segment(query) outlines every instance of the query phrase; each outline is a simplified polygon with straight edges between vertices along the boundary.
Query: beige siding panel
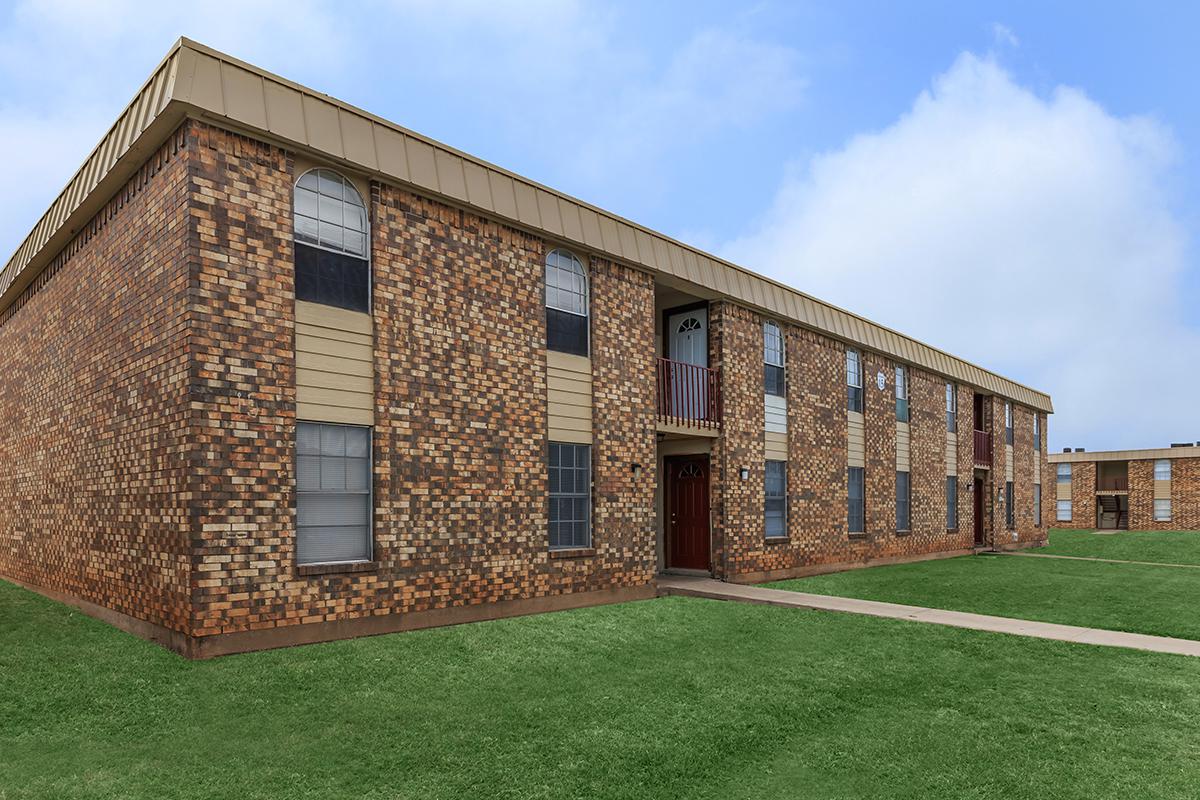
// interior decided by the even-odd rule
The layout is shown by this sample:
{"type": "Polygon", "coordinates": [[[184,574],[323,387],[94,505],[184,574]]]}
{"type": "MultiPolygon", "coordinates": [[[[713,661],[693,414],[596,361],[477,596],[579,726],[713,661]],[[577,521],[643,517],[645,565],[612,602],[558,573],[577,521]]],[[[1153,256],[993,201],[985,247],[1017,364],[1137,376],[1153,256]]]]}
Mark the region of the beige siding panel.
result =
{"type": "Polygon", "coordinates": [[[1034,452],[1033,467],[1033,480],[1035,484],[1040,484],[1041,482],[1040,462],[1041,462],[1040,454],[1036,451],[1034,452]]]}
{"type": "Polygon", "coordinates": [[[510,219],[518,219],[518,210],[515,192],[515,182],[509,176],[493,171],[489,171],[489,183],[493,205],[495,213],[510,219]]]}
{"type": "Polygon", "coordinates": [[[311,352],[297,351],[296,356],[296,362],[297,370],[306,370],[322,372],[335,372],[345,375],[370,378],[374,375],[374,365],[371,359],[356,358],[352,356],[329,355],[311,352]]]}
{"type": "Polygon", "coordinates": [[[547,355],[548,413],[549,438],[553,441],[564,441],[576,443],[590,443],[592,432],[592,405],[593,395],[591,362],[588,358],[549,351],[547,355]]]}
{"type": "Polygon", "coordinates": [[[949,476],[957,476],[957,432],[946,431],[946,474],[949,476]]]}
{"type": "Polygon", "coordinates": [[[304,421],[338,423],[342,424],[373,425],[373,412],[369,410],[358,409],[298,401],[296,408],[297,419],[304,421]]]}
{"type": "Polygon", "coordinates": [[[1171,480],[1154,480],[1154,499],[1167,500],[1171,499],[1171,480]]]}
{"type": "Polygon", "coordinates": [[[765,456],[766,460],[775,460],[788,461],[788,454],[787,437],[786,433],[782,433],[767,431],[764,434],[765,456]]]}
{"type": "Polygon", "coordinates": [[[296,308],[297,409],[306,409],[301,418],[317,421],[372,424],[374,404],[374,361],[372,325],[369,315],[306,302],[297,301],[296,308]]]}
{"type": "Polygon", "coordinates": [[[787,407],[786,398],[772,395],[764,395],[764,429],[769,432],[786,434],[787,428],[787,407]]]}
{"type": "Polygon", "coordinates": [[[189,101],[201,107],[211,108],[224,115],[225,109],[221,89],[221,74],[220,61],[206,54],[197,54],[194,66],[194,70],[189,95],[189,101]]]}
{"type": "Polygon", "coordinates": [[[552,428],[549,433],[549,440],[557,442],[580,444],[591,444],[593,439],[591,431],[574,431],[559,427],[560,428],[552,428]]]}
{"type": "Polygon", "coordinates": [[[323,371],[297,368],[296,381],[298,387],[320,388],[369,394],[374,394],[374,383],[373,376],[365,376],[349,374],[342,371],[323,371]]]}
{"type": "Polygon", "coordinates": [[[1005,481],[1013,481],[1014,470],[1013,463],[1014,459],[1012,446],[1006,444],[1005,463],[1005,481]]]}
{"type": "Polygon", "coordinates": [[[848,462],[848,466],[855,467],[865,467],[865,440],[864,419],[861,413],[847,411],[848,462]]]}
{"type": "Polygon", "coordinates": [[[412,136],[407,136],[405,140],[408,165],[412,181],[417,184],[438,190],[437,171],[433,146],[412,136]]]}
{"type": "Polygon", "coordinates": [[[910,471],[910,428],[909,423],[899,422],[895,422],[896,428],[896,459],[897,471],[910,471]]]}
{"type": "Polygon", "coordinates": [[[468,201],[473,205],[489,210],[494,211],[489,184],[487,170],[481,166],[472,162],[467,161],[463,163],[468,201]]]}
{"type": "Polygon", "coordinates": [[[468,199],[466,182],[461,158],[457,156],[438,149],[435,157],[435,161],[441,193],[457,200],[464,201],[468,199]]]}
{"type": "Polygon", "coordinates": [[[378,163],[373,132],[373,125],[369,120],[357,114],[346,111],[342,111],[339,116],[343,146],[345,157],[353,161],[357,164],[372,170],[378,169],[378,163]]]}
{"type": "Polygon", "coordinates": [[[292,139],[302,139],[305,135],[305,131],[302,95],[293,89],[273,81],[265,81],[264,92],[269,131],[279,136],[292,139]]]}
{"type": "Polygon", "coordinates": [[[516,198],[517,219],[523,223],[538,226],[540,222],[537,205],[536,193],[533,187],[521,181],[513,181],[516,198]]]}
{"type": "Polygon", "coordinates": [[[1072,500],[1072,486],[1071,482],[1056,482],[1056,500],[1072,500]]]}
{"type": "Polygon", "coordinates": [[[310,144],[325,152],[340,158],[344,156],[342,143],[338,109],[319,98],[305,94],[303,101],[307,135],[310,144]]]}
{"type": "Polygon", "coordinates": [[[557,236],[563,236],[563,229],[559,213],[558,198],[541,189],[534,189],[541,227],[557,236]]]}

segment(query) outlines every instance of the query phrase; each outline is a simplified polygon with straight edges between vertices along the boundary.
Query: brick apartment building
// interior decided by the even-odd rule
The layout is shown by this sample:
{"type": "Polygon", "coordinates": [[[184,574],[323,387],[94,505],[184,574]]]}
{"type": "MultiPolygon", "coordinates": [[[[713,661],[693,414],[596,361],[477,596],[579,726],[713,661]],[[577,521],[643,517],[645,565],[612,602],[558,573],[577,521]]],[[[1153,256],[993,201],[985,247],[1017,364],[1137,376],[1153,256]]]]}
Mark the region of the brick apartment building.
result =
{"type": "Polygon", "coordinates": [[[188,40],[180,39],[0,274],[0,574],[194,657],[653,596],[657,573],[683,569],[743,583],[877,562],[1037,544],[1046,538],[1040,492],[1049,397],[876,324],[188,40]]]}
{"type": "Polygon", "coordinates": [[[1168,448],[1090,452],[1079,449],[1050,454],[1048,459],[1055,483],[1054,527],[1079,529],[1200,530],[1200,443],[1173,444],[1168,448]]]}

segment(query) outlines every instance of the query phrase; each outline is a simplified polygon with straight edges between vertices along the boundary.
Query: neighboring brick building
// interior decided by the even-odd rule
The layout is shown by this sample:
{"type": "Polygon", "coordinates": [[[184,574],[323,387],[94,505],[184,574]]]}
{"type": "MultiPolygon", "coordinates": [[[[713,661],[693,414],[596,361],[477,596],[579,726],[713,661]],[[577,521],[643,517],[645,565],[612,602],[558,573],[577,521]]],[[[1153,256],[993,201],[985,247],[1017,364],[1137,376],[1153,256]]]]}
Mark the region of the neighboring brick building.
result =
{"type": "Polygon", "coordinates": [[[194,657],[651,596],[661,570],[697,570],[726,580],[751,581],[872,563],[1041,543],[1046,535],[1037,501],[1044,464],[1048,396],[195,43],[181,39],[0,275],[0,573],[194,657]]]}
{"type": "Polygon", "coordinates": [[[1081,529],[1200,530],[1200,443],[1172,444],[1166,448],[1136,450],[1087,452],[1081,449],[1048,455],[1048,460],[1055,485],[1053,527],[1081,529]]]}

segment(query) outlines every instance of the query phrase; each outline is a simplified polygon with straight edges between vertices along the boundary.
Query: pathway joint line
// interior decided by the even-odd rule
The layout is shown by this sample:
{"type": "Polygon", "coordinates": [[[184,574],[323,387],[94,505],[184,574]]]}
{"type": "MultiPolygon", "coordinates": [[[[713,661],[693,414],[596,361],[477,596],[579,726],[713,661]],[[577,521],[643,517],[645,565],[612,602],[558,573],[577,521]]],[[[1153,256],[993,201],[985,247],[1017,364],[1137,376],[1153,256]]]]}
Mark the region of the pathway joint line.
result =
{"type": "Polygon", "coordinates": [[[676,595],[817,610],[851,613],[1052,640],[1200,657],[1200,641],[1082,627],[1070,625],[915,606],[829,595],[820,595],[721,582],[707,577],[660,575],[657,581],[659,596],[676,595]]]}
{"type": "Polygon", "coordinates": [[[1183,568],[1200,569],[1200,565],[1194,564],[1182,564],[1166,562],[1154,562],[1078,556],[1056,554],[1009,551],[997,551],[988,553],[988,555],[1003,555],[1042,558],[1090,561],[1106,563],[1183,568]]]}

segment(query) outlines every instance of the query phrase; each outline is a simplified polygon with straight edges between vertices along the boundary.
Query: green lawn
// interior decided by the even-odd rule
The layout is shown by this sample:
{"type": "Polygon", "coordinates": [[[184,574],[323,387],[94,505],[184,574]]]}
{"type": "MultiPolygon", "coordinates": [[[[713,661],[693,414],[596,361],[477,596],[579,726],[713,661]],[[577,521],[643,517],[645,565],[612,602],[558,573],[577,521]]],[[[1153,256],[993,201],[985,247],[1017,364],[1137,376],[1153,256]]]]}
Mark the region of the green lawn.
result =
{"type": "Polygon", "coordinates": [[[1200,570],[1073,560],[983,554],[946,559],[869,568],[768,584],[773,588],[889,602],[1107,629],[1200,640],[1200,570]]]}
{"type": "Polygon", "coordinates": [[[893,798],[1191,798],[1200,782],[1200,660],[1007,636],[851,615],[675,598],[190,662],[38,596],[0,582],[0,798],[559,798],[893,798]]]}
{"type": "Polygon", "coordinates": [[[1161,531],[1126,531],[1109,534],[1098,534],[1082,531],[1054,529],[1050,531],[1050,544],[1034,552],[1060,555],[1179,564],[1200,565],[1200,532],[1190,531],[1167,532],[1161,531]]]}

